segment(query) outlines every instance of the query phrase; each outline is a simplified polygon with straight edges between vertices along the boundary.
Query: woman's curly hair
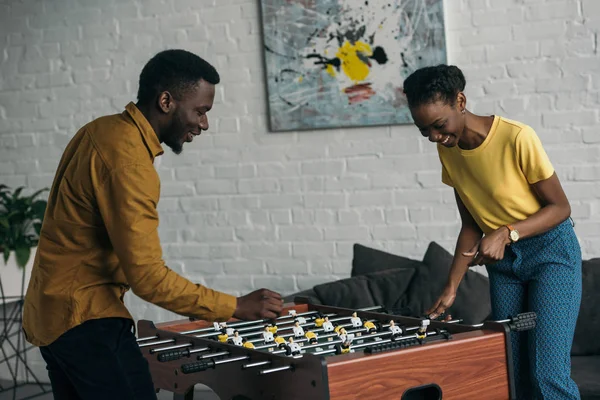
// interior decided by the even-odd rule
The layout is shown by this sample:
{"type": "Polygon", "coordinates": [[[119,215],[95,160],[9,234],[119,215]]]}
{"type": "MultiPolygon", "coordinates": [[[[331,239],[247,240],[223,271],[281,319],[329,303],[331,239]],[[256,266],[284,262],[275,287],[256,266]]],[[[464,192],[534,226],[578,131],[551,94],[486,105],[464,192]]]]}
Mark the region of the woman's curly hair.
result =
{"type": "Polygon", "coordinates": [[[424,67],[415,71],[404,80],[404,93],[406,94],[409,105],[412,108],[421,105],[441,101],[452,106],[455,104],[456,98],[458,93],[463,91],[466,85],[466,81],[462,72],[457,66],[440,64],[442,65],[424,67]]]}

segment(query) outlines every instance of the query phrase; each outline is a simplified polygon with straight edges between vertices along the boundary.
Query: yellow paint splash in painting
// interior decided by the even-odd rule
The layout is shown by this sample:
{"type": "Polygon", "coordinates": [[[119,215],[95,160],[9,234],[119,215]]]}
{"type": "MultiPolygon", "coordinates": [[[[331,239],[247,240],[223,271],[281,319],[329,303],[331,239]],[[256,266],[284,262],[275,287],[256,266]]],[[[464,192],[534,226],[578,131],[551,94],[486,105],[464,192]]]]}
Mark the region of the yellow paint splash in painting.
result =
{"type": "MultiPolygon", "coordinates": [[[[340,60],[342,69],[349,78],[356,83],[365,79],[369,73],[369,66],[362,60],[358,57],[358,53],[361,53],[365,56],[372,56],[372,51],[370,45],[364,42],[358,41],[353,45],[346,41],[339,49],[336,55],[340,60]]],[[[329,65],[326,71],[330,73],[329,70],[331,66],[329,65]]]]}
{"type": "Polygon", "coordinates": [[[328,64],[326,68],[326,72],[333,77],[335,77],[336,74],[335,69],[332,64],[328,64]]]}

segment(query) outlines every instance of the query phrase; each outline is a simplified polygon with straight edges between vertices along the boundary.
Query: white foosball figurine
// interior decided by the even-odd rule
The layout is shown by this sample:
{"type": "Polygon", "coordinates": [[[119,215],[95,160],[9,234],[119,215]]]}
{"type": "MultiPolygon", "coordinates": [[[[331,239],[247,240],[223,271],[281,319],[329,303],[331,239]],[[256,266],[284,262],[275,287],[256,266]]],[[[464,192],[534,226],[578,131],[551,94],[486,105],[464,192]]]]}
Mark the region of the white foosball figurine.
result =
{"type": "Polygon", "coordinates": [[[244,342],[243,338],[240,336],[238,331],[235,331],[233,337],[232,335],[231,340],[233,344],[238,346],[242,346],[244,342]]]}
{"type": "Polygon", "coordinates": [[[347,332],[345,328],[341,328],[338,332],[338,335],[342,343],[351,342],[354,338],[355,336],[356,335],[347,333],[347,332]]]}
{"type": "Polygon", "coordinates": [[[306,319],[304,317],[300,316],[299,315],[296,319],[296,323],[297,322],[300,324],[306,324],[306,319]]]}
{"type": "Polygon", "coordinates": [[[426,318],[425,318],[421,320],[421,324],[416,334],[416,338],[423,339],[427,337],[427,328],[430,324],[430,319],[426,318]]]}
{"type": "Polygon", "coordinates": [[[328,320],[328,317],[325,317],[322,326],[324,332],[332,332],[334,329],[333,323],[328,320]]]}
{"type": "Polygon", "coordinates": [[[301,353],[301,348],[298,344],[294,342],[293,337],[289,337],[288,342],[288,346],[290,350],[291,355],[296,355],[301,353]]]}
{"type": "Polygon", "coordinates": [[[356,312],[355,311],[352,315],[351,320],[350,318],[353,327],[358,328],[359,328],[362,326],[362,322],[360,318],[358,317],[356,312]]]}
{"type": "Polygon", "coordinates": [[[236,331],[234,328],[228,328],[230,327],[226,328],[226,332],[228,336],[233,336],[236,331]]]}
{"type": "Polygon", "coordinates": [[[297,314],[296,310],[292,309],[288,311],[288,314],[291,316],[296,316],[296,312],[297,314]]]}
{"type": "Polygon", "coordinates": [[[213,322],[213,324],[215,331],[219,331],[219,332],[224,328],[226,328],[226,322],[213,322]]]}
{"type": "Polygon", "coordinates": [[[265,343],[272,343],[274,340],[274,336],[272,332],[270,331],[268,327],[265,327],[265,328],[262,334],[263,335],[263,339],[265,343]]]}
{"type": "Polygon", "coordinates": [[[293,328],[293,332],[295,337],[298,338],[303,337],[305,333],[304,332],[303,328],[300,326],[298,322],[296,322],[293,328]]]}
{"type": "Polygon", "coordinates": [[[402,335],[402,329],[398,326],[396,325],[394,320],[390,320],[389,327],[390,332],[391,330],[392,336],[398,336],[402,335]]]}

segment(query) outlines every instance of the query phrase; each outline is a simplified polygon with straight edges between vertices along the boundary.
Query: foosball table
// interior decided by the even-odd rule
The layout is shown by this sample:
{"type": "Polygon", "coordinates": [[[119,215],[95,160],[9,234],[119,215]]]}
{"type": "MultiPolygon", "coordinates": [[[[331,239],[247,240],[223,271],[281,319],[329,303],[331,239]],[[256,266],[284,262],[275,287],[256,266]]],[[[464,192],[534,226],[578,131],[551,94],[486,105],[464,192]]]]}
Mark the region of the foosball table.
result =
{"type": "Polygon", "coordinates": [[[193,400],[194,384],[208,385],[222,400],[278,400],[301,399],[321,400],[370,399],[434,400],[471,399],[502,400],[515,398],[511,356],[510,335],[515,331],[527,330],[535,326],[535,313],[521,314],[509,320],[472,325],[393,315],[378,307],[357,310],[309,304],[286,304],[280,318],[273,320],[244,321],[232,320],[222,323],[212,323],[187,319],[156,324],[145,320],[138,321],[138,343],[149,364],[156,389],[174,392],[174,399],[193,400]]]}

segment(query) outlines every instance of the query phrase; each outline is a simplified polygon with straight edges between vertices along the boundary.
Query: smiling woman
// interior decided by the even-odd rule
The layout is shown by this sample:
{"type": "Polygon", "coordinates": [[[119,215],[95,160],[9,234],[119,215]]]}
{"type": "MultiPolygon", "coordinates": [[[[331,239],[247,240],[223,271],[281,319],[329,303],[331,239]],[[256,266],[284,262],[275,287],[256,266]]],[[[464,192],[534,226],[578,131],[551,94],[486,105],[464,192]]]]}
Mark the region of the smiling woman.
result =
{"type": "Polygon", "coordinates": [[[451,269],[445,289],[427,313],[434,319],[453,304],[459,284],[470,265],[485,265],[489,275],[493,317],[498,320],[529,311],[536,312],[538,324],[527,340],[522,333],[511,337],[518,398],[547,398],[580,399],[576,383],[570,378],[570,354],[581,298],[581,251],[570,220],[570,206],[552,165],[535,131],[528,125],[499,116],[479,116],[468,111],[464,90],[467,82],[457,66],[438,65],[417,70],[404,81],[404,89],[414,122],[424,136],[436,144],[442,167],[442,181],[453,188],[462,222],[451,269]]]}

